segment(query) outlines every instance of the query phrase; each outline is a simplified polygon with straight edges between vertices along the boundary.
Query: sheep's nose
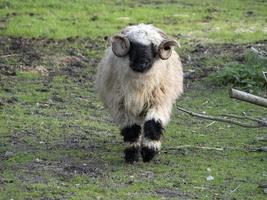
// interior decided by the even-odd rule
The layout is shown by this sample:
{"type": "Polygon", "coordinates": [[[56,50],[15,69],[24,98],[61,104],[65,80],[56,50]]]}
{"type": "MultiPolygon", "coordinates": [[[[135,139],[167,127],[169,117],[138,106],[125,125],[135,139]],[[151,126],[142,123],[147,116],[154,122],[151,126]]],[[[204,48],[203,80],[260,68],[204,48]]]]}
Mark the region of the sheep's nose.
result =
{"type": "Polygon", "coordinates": [[[147,66],[147,64],[145,63],[139,63],[141,64],[137,64],[137,67],[141,69],[145,69],[147,66]]]}
{"type": "Polygon", "coordinates": [[[140,72],[144,72],[148,70],[150,68],[148,63],[144,62],[140,62],[138,63],[134,63],[129,66],[135,71],[140,72]]]}
{"type": "Polygon", "coordinates": [[[148,65],[144,63],[139,63],[141,64],[136,64],[135,68],[139,71],[145,71],[148,67],[148,65]]]}

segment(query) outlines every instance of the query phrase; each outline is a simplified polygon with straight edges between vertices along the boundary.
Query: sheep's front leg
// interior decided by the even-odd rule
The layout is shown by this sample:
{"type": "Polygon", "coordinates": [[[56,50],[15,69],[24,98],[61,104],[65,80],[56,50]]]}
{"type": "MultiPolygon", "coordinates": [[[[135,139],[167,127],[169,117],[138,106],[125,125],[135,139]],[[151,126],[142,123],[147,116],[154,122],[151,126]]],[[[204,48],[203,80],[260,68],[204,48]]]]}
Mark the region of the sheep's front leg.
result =
{"type": "Polygon", "coordinates": [[[142,143],[142,145],[141,154],[144,162],[148,162],[152,160],[155,155],[160,151],[161,143],[161,141],[160,141],[163,130],[163,128],[160,121],[153,119],[149,120],[144,123],[144,137],[142,143]]]}
{"type": "Polygon", "coordinates": [[[127,146],[124,151],[124,155],[125,161],[129,163],[133,163],[134,161],[138,161],[138,157],[141,140],[141,128],[139,125],[135,124],[133,125],[124,127],[121,131],[124,141],[127,145],[127,146]]]}
{"type": "Polygon", "coordinates": [[[152,108],[148,110],[143,127],[143,136],[141,152],[142,157],[144,162],[148,162],[151,161],[156,154],[159,153],[161,146],[161,137],[163,133],[164,129],[163,127],[167,124],[169,120],[172,107],[172,106],[171,102],[165,102],[165,104],[159,107],[152,107],[152,108]]]}

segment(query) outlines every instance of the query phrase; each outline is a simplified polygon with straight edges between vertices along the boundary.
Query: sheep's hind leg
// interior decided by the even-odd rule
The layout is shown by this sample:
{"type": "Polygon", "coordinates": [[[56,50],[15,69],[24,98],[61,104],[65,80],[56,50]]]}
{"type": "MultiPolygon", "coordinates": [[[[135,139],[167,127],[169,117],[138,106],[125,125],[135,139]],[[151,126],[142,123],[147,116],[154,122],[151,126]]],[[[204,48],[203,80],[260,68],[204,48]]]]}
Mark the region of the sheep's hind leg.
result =
{"type": "Polygon", "coordinates": [[[159,153],[161,145],[161,141],[160,141],[163,130],[164,130],[160,122],[153,119],[145,122],[144,127],[144,137],[142,143],[142,145],[141,154],[144,162],[148,162],[151,161],[156,154],[159,153]]]}
{"type": "Polygon", "coordinates": [[[128,163],[132,163],[136,161],[138,161],[139,151],[141,139],[141,128],[139,125],[135,124],[130,126],[124,127],[121,131],[121,133],[125,142],[127,143],[127,146],[124,151],[124,157],[126,162],[128,163]]]}

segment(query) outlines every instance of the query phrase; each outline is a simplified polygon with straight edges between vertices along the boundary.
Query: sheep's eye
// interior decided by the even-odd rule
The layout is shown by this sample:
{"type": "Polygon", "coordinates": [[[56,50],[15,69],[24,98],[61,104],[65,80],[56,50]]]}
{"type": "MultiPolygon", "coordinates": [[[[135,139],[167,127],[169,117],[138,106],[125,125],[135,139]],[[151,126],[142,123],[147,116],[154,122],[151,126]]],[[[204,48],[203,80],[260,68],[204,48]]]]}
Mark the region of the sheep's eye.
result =
{"type": "Polygon", "coordinates": [[[170,46],[168,46],[164,47],[165,52],[166,51],[169,51],[170,50],[170,46]]]}

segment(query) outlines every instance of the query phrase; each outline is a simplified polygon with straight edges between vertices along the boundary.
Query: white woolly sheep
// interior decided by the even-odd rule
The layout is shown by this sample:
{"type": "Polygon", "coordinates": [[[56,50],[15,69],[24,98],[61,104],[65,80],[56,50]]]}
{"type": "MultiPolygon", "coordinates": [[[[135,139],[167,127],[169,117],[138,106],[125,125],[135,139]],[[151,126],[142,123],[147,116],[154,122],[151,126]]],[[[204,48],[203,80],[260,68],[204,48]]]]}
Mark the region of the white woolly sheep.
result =
{"type": "Polygon", "coordinates": [[[171,39],[161,30],[151,25],[139,24],[141,25],[128,26],[111,39],[111,46],[107,49],[105,54],[98,66],[98,70],[96,80],[96,87],[105,106],[110,112],[114,121],[120,126],[122,135],[127,146],[124,151],[125,161],[131,163],[138,160],[140,150],[144,162],[150,161],[159,152],[161,145],[160,139],[163,131],[170,118],[172,107],[178,97],[183,91],[183,73],[180,58],[172,47],[177,46],[177,42],[171,39]]]}

